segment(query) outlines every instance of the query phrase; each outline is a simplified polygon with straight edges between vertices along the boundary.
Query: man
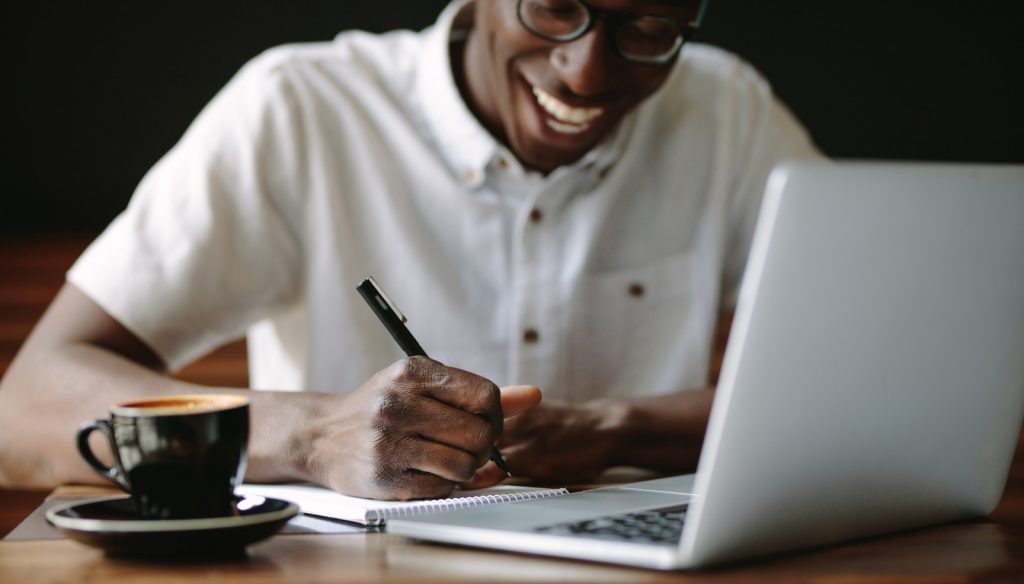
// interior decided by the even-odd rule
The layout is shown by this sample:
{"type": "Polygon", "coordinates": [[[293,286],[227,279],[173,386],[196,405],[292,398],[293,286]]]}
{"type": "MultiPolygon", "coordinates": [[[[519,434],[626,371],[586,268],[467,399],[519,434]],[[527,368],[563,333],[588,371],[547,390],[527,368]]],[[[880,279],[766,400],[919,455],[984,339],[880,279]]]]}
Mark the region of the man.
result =
{"type": "Polygon", "coordinates": [[[247,334],[251,367],[253,424],[248,481],[315,481],[349,494],[382,498],[443,497],[457,484],[488,486],[504,476],[486,457],[496,442],[515,474],[550,481],[594,476],[611,465],[636,465],[672,472],[694,467],[714,391],[707,382],[714,330],[732,308],[766,174],[782,158],[815,156],[814,146],[760,78],[730,54],[687,42],[704,8],[697,0],[459,0],[424,33],[344,34],[332,43],[277,48],[251,62],[208,106],[179,143],[142,181],[129,207],[74,265],[65,286],[24,346],[0,387],[0,482],[36,486],[96,479],[74,452],[72,436],[77,422],[102,415],[108,403],[154,394],[208,391],[163,375],[224,342],[247,334]],[[404,359],[352,287],[366,275],[374,275],[409,316],[412,329],[433,358],[404,359]]]}

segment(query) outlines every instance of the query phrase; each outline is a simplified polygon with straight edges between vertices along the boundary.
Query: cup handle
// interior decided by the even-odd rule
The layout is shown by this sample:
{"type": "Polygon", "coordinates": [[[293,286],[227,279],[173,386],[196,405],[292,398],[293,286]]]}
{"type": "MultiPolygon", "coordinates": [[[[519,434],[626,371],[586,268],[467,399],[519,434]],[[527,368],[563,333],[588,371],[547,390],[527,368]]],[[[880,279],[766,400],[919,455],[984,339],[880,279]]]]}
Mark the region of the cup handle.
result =
{"type": "Polygon", "coordinates": [[[116,457],[116,445],[114,439],[112,426],[108,420],[97,419],[83,423],[79,428],[77,436],[77,445],[79,452],[86,463],[90,466],[99,474],[127,491],[130,489],[122,471],[117,463],[112,466],[105,465],[97,458],[91,449],[88,439],[93,431],[99,430],[106,436],[116,457]]]}

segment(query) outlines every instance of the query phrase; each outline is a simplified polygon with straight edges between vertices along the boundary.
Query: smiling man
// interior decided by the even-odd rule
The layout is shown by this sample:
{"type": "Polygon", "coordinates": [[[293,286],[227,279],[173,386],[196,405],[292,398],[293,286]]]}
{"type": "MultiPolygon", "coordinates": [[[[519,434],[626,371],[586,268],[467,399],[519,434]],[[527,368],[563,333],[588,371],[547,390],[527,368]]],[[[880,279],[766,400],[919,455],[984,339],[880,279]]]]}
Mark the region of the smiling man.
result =
{"type": "Polygon", "coordinates": [[[385,498],[442,497],[458,484],[489,485],[504,478],[487,456],[497,443],[515,474],[542,480],[587,479],[616,464],[679,472],[696,464],[713,393],[709,383],[715,334],[732,310],[767,172],[781,159],[818,156],[806,134],[752,69],[730,54],[691,41],[706,6],[695,0],[458,0],[424,32],[344,33],[333,42],[279,47],[253,60],[215,97],[176,146],[145,176],[128,207],[73,265],[66,284],[0,382],[0,485],[41,486],[97,478],[76,454],[73,437],[78,422],[102,416],[108,404],[149,395],[226,390],[186,384],[166,375],[225,342],[248,337],[252,430],[249,481],[311,480],[354,495],[385,498]],[[373,274],[408,315],[411,329],[432,357],[405,359],[353,288],[365,276],[373,274]]]}
{"type": "Polygon", "coordinates": [[[683,43],[694,31],[702,9],[699,1],[594,2],[589,4],[574,0],[523,0],[515,2],[484,2],[477,6],[474,25],[461,52],[462,67],[456,66],[462,92],[475,113],[493,135],[509,146],[526,166],[545,172],[579,159],[619,124],[623,117],[664,83],[683,43]]]}

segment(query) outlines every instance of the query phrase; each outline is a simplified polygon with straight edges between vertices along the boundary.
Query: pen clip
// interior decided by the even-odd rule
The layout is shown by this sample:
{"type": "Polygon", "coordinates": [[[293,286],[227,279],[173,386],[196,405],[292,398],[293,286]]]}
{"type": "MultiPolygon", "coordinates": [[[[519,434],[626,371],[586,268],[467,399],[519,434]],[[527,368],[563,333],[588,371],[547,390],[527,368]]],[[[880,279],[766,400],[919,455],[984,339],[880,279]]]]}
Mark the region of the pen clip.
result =
{"type": "Polygon", "coordinates": [[[399,310],[397,306],[392,300],[380,287],[372,277],[367,277],[366,279],[370,284],[373,289],[375,301],[379,304],[386,310],[391,310],[402,323],[408,322],[404,314],[399,310]]]}

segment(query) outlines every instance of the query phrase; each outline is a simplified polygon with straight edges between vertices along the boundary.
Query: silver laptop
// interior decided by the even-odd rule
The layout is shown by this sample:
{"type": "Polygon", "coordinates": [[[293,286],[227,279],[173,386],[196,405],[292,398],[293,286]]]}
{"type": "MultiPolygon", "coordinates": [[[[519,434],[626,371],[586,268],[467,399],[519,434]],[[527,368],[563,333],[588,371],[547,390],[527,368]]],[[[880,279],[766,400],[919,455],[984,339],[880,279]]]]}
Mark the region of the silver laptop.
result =
{"type": "Polygon", "coordinates": [[[1024,415],[1024,167],[886,163],[784,164],[769,179],[697,474],[636,483],[540,500],[429,514],[389,522],[387,531],[423,540],[665,569],[698,567],[987,514],[1000,499],[1024,415]]]}

